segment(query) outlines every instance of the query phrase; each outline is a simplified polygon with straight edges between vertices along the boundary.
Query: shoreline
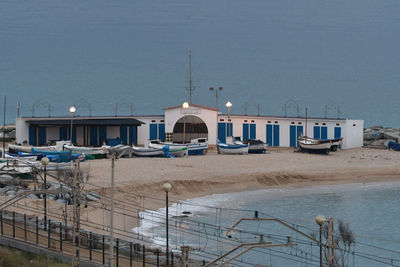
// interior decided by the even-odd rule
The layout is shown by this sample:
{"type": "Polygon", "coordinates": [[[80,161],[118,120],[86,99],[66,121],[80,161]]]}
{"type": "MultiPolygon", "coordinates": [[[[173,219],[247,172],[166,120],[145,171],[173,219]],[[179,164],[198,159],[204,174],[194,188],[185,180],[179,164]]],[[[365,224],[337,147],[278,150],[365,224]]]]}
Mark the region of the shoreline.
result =
{"type": "MultiPolygon", "coordinates": [[[[381,182],[400,181],[400,153],[384,150],[379,150],[362,148],[346,150],[332,153],[328,156],[298,153],[293,153],[293,149],[279,149],[271,148],[269,154],[253,155],[220,155],[213,151],[209,151],[208,155],[174,159],[160,158],[136,158],[118,159],[115,163],[115,199],[127,203],[135,210],[131,214],[137,217],[137,211],[150,210],[157,210],[165,206],[165,194],[161,188],[163,183],[169,182],[173,187],[169,195],[171,203],[184,200],[224,193],[232,193],[253,190],[286,187],[307,187],[315,185],[328,185],[354,183],[381,182]]],[[[88,169],[91,177],[87,189],[96,191],[109,195],[111,168],[111,161],[107,159],[83,162],[81,166],[88,169]]],[[[123,220],[122,229],[132,229],[140,224],[140,220],[132,217],[127,219],[119,217],[115,220],[123,220]]],[[[100,222],[107,221],[107,216],[98,211],[94,210],[87,215],[93,220],[100,222]]]]}

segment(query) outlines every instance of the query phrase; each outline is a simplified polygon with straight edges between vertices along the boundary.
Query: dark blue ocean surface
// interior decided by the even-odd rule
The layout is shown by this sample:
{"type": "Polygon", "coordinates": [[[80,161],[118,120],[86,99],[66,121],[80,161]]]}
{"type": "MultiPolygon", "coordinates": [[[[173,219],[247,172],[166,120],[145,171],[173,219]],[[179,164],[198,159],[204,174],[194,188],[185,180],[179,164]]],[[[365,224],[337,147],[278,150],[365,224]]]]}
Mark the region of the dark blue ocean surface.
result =
{"type": "MultiPolygon", "coordinates": [[[[399,266],[400,262],[400,230],[398,226],[399,218],[398,210],[400,203],[400,182],[391,183],[373,183],[317,186],[305,188],[281,188],[216,195],[193,199],[174,205],[170,208],[170,240],[172,249],[178,249],[182,245],[188,245],[194,248],[193,255],[210,260],[224,253],[241,243],[259,242],[259,234],[263,234],[265,241],[275,244],[285,244],[288,236],[298,245],[293,247],[262,248],[245,254],[238,259],[244,263],[234,262],[239,266],[248,266],[252,264],[264,264],[270,266],[319,266],[319,249],[316,243],[274,221],[264,221],[242,222],[235,228],[239,231],[230,232],[231,238],[227,238],[227,230],[241,218],[253,218],[257,209],[259,218],[277,218],[284,221],[290,226],[306,234],[314,235],[318,238],[318,226],[314,220],[315,216],[321,214],[334,219],[336,235],[339,220],[347,223],[354,234],[355,240],[346,261],[349,266],[399,266]],[[179,217],[183,211],[192,211],[188,218],[179,217]]],[[[143,214],[141,233],[147,235],[153,239],[156,244],[165,245],[165,208],[155,212],[151,212],[143,214]]],[[[341,254],[338,249],[336,253],[341,254]]]]}
{"type": "MultiPolygon", "coordinates": [[[[260,114],[283,115],[283,105],[291,98],[301,105],[301,115],[308,106],[310,116],[323,116],[327,104],[329,117],[337,117],[337,105],[340,105],[341,116],[366,120],[366,125],[381,124],[400,128],[400,52],[400,2],[395,0],[358,0],[316,1],[260,0],[244,1],[232,0],[118,1],[2,0],[0,4],[0,95],[8,97],[8,121],[12,122],[16,115],[16,102],[21,100],[21,115],[32,115],[32,106],[35,105],[35,115],[48,115],[48,102],[51,115],[68,115],[68,106],[78,102],[90,102],[93,114],[114,115],[116,103],[120,103],[119,114],[130,114],[130,103],[134,104],[136,114],[162,114],[162,107],[179,104],[189,99],[184,87],[188,81],[188,50],[192,49],[194,82],[197,87],[192,102],[215,106],[215,99],[208,87],[224,86],[220,101],[220,107],[229,99],[233,104],[232,113],[244,113],[244,105],[248,103],[248,113],[255,114],[260,103],[260,114]]],[[[88,107],[81,104],[77,114],[88,115],[88,107]]],[[[296,109],[290,108],[287,115],[297,115],[296,109]]]]}

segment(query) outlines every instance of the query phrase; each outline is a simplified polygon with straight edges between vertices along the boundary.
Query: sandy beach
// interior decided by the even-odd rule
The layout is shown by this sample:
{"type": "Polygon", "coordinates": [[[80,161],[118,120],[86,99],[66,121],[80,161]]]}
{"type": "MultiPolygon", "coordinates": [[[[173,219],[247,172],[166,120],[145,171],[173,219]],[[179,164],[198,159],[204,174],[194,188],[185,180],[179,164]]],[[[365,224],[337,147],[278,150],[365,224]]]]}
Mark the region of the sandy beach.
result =
{"type": "MultiPolygon", "coordinates": [[[[185,158],[168,159],[164,158],[138,158],[118,159],[115,164],[115,178],[116,188],[122,191],[149,197],[162,198],[164,194],[160,186],[165,182],[170,182],[173,187],[170,196],[174,201],[219,193],[224,193],[258,189],[281,186],[309,186],[313,185],[398,180],[400,179],[400,153],[386,150],[380,150],[361,148],[334,152],[329,155],[318,155],[293,152],[293,149],[270,149],[268,154],[230,155],[220,155],[213,151],[204,156],[193,156],[185,158]]],[[[109,189],[111,172],[111,159],[88,161],[82,164],[83,168],[90,168],[90,184],[109,189]]]]}

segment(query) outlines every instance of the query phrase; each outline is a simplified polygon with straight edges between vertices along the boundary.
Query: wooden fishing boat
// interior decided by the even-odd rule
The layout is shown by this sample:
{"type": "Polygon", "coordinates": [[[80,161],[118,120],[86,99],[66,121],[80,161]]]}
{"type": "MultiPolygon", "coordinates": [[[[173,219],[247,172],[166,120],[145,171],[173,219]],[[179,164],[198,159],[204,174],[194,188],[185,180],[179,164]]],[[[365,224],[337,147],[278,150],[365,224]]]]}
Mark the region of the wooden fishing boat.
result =
{"type": "Polygon", "coordinates": [[[298,138],[298,142],[300,150],[305,152],[314,153],[318,153],[329,154],[330,149],[332,144],[331,140],[322,140],[311,138],[306,136],[302,136],[298,138]]]}
{"type": "Polygon", "coordinates": [[[183,157],[188,155],[188,146],[184,144],[165,143],[154,140],[152,140],[149,145],[149,148],[153,148],[162,149],[164,148],[164,152],[167,156],[167,153],[176,157],[183,157]]]}
{"type": "Polygon", "coordinates": [[[160,157],[164,156],[164,152],[162,148],[144,148],[140,147],[132,146],[132,152],[135,156],[140,157],[160,157]]]}
{"type": "Polygon", "coordinates": [[[260,140],[256,139],[248,139],[243,142],[245,144],[249,144],[248,154],[249,153],[258,153],[258,154],[262,153],[266,153],[267,147],[268,145],[260,140]]]}
{"type": "Polygon", "coordinates": [[[207,153],[208,149],[208,143],[206,138],[196,138],[198,139],[193,139],[192,138],[191,143],[187,144],[188,146],[188,154],[191,155],[202,155],[207,153]]]}
{"type": "Polygon", "coordinates": [[[247,154],[249,149],[249,145],[247,144],[230,144],[219,142],[217,144],[218,153],[223,154],[247,154]]]}
{"type": "Polygon", "coordinates": [[[49,161],[54,161],[52,160],[59,162],[67,162],[71,161],[71,152],[69,151],[44,151],[34,148],[32,148],[32,153],[36,153],[43,154],[51,160],[49,161]]]}
{"type": "Polygon", "coordinates": [[[95,157],[96,158],[104,158],[107,156],[108,152],[107,148],[103,147],[82,147],[67,145],[62,146],[67,150],[74,154],[80,154],[91,155],[95,157]]]}

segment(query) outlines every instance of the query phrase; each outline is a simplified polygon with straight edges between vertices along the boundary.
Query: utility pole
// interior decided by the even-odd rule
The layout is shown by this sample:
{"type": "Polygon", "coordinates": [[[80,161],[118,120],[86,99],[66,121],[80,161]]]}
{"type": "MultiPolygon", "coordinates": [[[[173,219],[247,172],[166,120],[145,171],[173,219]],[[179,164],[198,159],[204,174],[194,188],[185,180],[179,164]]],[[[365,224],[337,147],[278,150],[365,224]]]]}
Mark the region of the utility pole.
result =
{"type": "Polygon", "coordinates": [[[111,190],[110,195],[111,193],[110,206],[110,235],[109,258],[109,267],[113,267],[113,247],[114,249],[113,242],[113,222],[114,198],[114,169],[115,155],[112,156],[111,181],[111,190]]]}
{"type": "Polygon", "coordinates": [[[193,51],[189,50],[189,87],[185,87],[185,88],[189,93],[189,104],[192,104],[192,94],[193,92],[196,88],[196,86],[193,86],[192,75],[192,52],[193,51]]]}
{"type": "Polygon", "coordinates": [[[6,120],[6,96],[4,96],[4,107],[3,122],[3,151],[2,155],[4,159],[5,157],[5,132],[6,126],[5,128],[6,120]]]}

